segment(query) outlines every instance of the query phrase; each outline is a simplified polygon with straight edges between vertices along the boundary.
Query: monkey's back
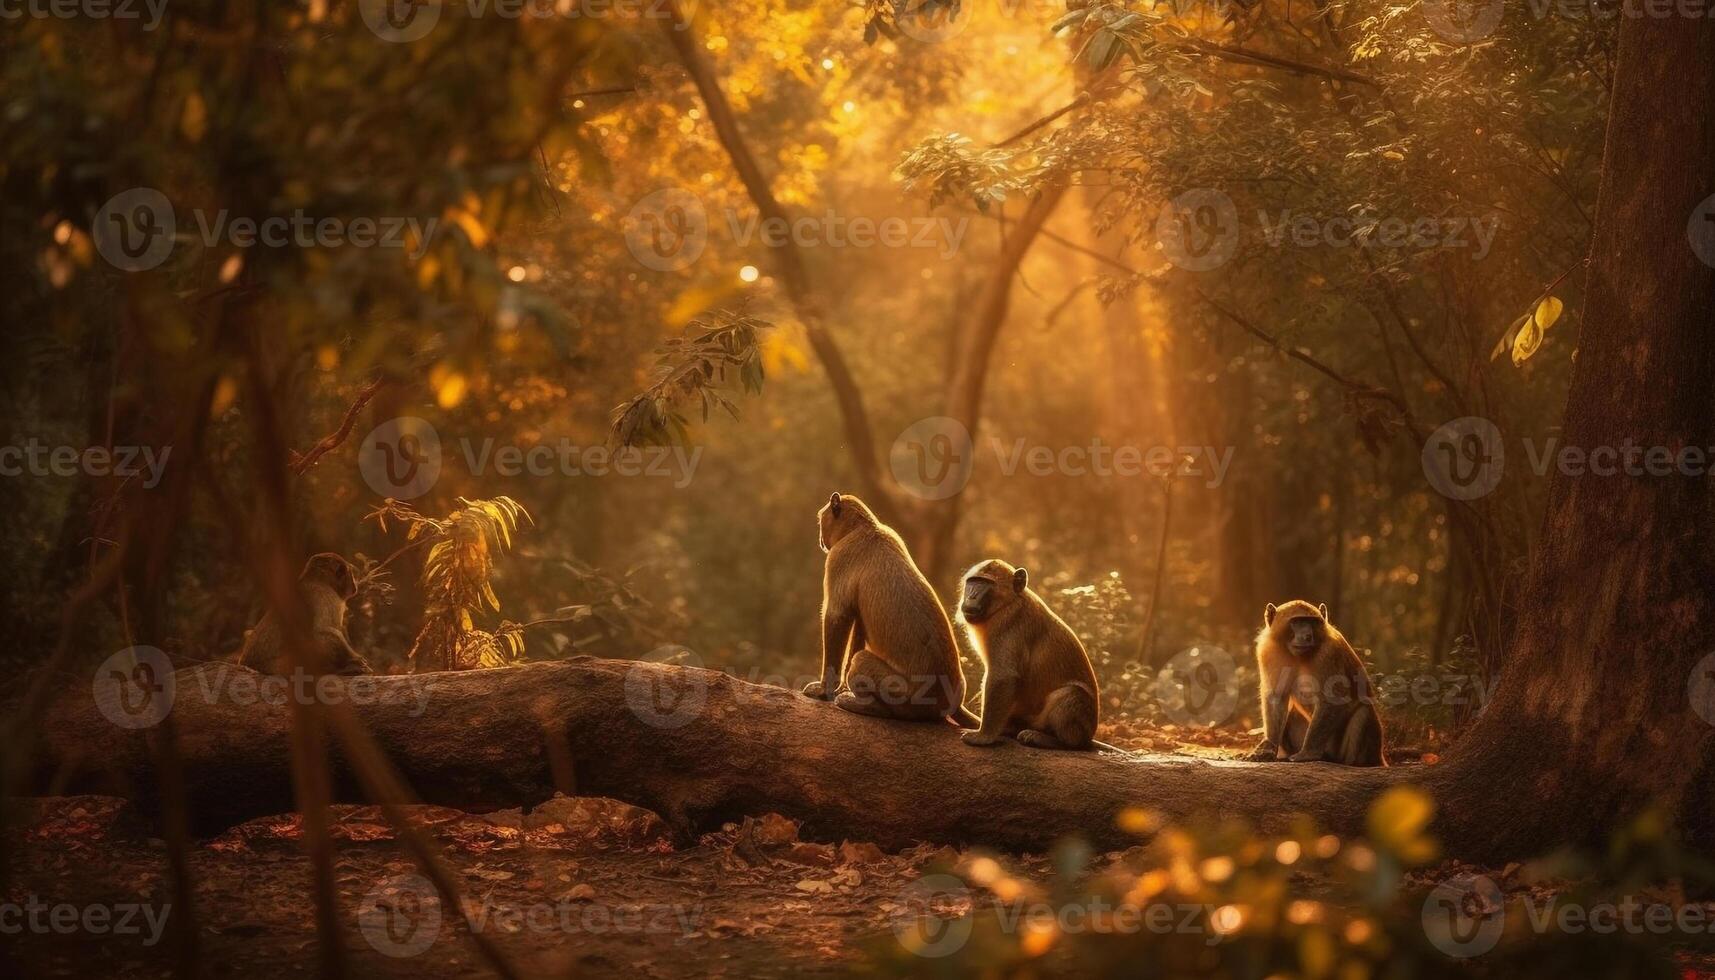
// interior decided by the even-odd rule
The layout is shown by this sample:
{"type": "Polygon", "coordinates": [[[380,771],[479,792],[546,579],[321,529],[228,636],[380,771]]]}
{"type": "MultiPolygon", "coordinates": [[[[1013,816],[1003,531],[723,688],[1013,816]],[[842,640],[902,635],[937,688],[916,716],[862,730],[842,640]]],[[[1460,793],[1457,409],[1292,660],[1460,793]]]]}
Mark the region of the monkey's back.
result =
{"type": "Polygon", "coordinates": [[[1026,620],[1025,655],[1028,659],[1015,713],[1034,715],[1041,710],[1049,695],[1064,685],[1075,683],[1085,685],[1099,706],[1099,685],[1087,653],[1076,633],[1032,590],[1026,593],[1026,602],[1017,609],[1026,620]]]}
{"type": "Polygon", "coordinates": [[[841,540],[830,553],[830,562],[848,563],[853,570],[858,610],[867,648],[904,672],[937,673],[961,679],[956,644],[950,620],[928,580],[920,572],[899,537],[879,527],[867,532],[855,533],[841,540]]]}

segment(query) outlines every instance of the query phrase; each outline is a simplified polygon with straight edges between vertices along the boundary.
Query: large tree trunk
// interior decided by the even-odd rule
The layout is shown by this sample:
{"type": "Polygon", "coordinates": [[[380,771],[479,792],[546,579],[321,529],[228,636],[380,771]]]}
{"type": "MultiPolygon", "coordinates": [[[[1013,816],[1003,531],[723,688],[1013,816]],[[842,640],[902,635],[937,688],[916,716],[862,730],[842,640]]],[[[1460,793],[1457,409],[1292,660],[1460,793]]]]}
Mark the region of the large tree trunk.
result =
{"type": "MultiPolygon", "coordinates": [[[[1006,233],[994,266],[974,304],[970,320],[960,326],[960,352],[945,394],[946,415],[962,424],[976,446],[981,444],[979,433],[983,399],[997,341],[1008,320],[1014,279],[1031,247],[1068,189],[1062,184],[1043,189],[1006,233]]],[[[928,580],[940,587],[954,570],[952,550],[963,509],[964,496],[962,492],[941,500],[912,501],[906,509],[906,524],[899,529],[928,580]]]]}
{"type": "MultiPolygon", "coordinates": [[[[1026,749],[1014,743],[986,749],[966,746],[951,725],[900,723],[859,716],[798,694],[695,668],[581,658],[567,662],[468,672],[326,680],[329,702],[348,702],[422,801],[477,811],[535,805],[558,791],[611,797],[654,810],[685,836],[746,815],[774,811],[805,820],[805,834],[827,840],[858,839],[899,847],[919,841],[977,844],[1038,852],[1070,834],[1113,848],[1138,841],[1116,826],[1115,816],[1128,807],[1144,806],[1178,820],[1221,813],[1254,812],[1272,830],[1287,831],[1292,809],[1308,813],[1339,833],[1360,831],[1362,813],[1346,803],[1401,774],[1315,765],[1215,763],[1026,749]]],[[[293,810],[288,705],[259,703],[251,691],[261,675],[234,665],[212,664],[177,673],[174,707],[190,807],[205,834],[247,818],[293,810]]],[[[123,729],[105,720],[85,691],[50,712],[37,768],[39,790],[127,795],[149,812],[156,810],[155,731],[123,729]]],[[[346,760],[336,750],[332,774],[335,801],[366,802],[346,760]]]]}
{"type": "MultiPolygon", "coordinates": [[[[1560,475],[1553,476],[1541,542],[1495,699],[1431,782],[1442,804],[1446,834],[1483,843],[1491,853],[1524,853],[1563,839],[1598,836],[1652,800],[1710,848],[1710,778],[1715,725],[1695,712],[1691,694],[1713,680],[1693,677],[1693,669],[1715,650],[1715,502],[1708,475],[1560,475]]],[[[1687,220],[1715,188],[1715,20],[1625,18],[1623,24],[1582,327],[1561,441],[1568,447],[1715,447],[1715,347],[1708,320],[1715,303],[1715,269],[1699,260],[1687,241],[1687,220]]],[[[1529,462],[1509,444],[1507,465],[1521,469],[1529,462]]]]}
{"type": "MultiPolygon", "coordinates": [[[[812,281],[809,262],[797,242],[789,241],[774,254],[789,299],[826,374],[839,410],[861,495],[883,521],[902,533],[929,581],[939,583],[952,568],[951,546],[962,512],[961,493],[941,501],[915,500],[884,473],[873,424],[866,410],[863,391],[826,322],[825,297],[812,281]]],[[[1008,233],[968,324],[961,324],[953,341],[960,347],[946,390],[946,411],[975,437],[993,348],[1009,312],[1013,279],[1033,241],[1067,189],[1062,183],[1043,188],[1008,233]]],[[[693,79],[724,149],[763,221],[785,221],[790,217],[773,193],[770,182],[740,131],[738,119],[688,18],[675,6],[673,17],[662,20],[662,31],[693,79]]]]}

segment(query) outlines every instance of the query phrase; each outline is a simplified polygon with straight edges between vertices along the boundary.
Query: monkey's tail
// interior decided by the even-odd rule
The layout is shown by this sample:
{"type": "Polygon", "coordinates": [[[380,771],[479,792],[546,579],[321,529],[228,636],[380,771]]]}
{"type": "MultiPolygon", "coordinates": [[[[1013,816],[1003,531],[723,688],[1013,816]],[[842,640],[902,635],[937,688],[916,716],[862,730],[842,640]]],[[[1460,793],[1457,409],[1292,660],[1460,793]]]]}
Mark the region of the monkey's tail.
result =
{"type": "Polygon", "coordinates": [[[975,729],[980,727],[980,719],[961,704],[951,709],[946,716],[950,720],[955,724],[963,728],[975,729]]]}

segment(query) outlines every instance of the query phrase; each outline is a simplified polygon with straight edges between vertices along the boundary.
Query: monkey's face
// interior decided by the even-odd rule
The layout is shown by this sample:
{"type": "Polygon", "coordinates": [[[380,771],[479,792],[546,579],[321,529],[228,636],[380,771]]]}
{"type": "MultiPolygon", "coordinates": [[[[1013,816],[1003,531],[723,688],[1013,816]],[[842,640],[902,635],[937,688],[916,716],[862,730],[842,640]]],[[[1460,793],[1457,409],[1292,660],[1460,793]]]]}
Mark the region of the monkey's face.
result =
{"type": "Polygon", "coordinates": [[[992,616],[997,600],[997,583],[987,577],[972,577],[965,581],[959,609],[960,618],[967,624],[975,625],[983,623],[992,616]]]}
{"type": "Polygon", "coordinates": [[[1306,656],[1314,653],[1323,643],[1325,631],[1325,624],[1321,618],[1314,616],[1299,616],[1288,620],[1289,641],[1287,646],[1296,655],[1306,656]]]}
{"type": "Polygon", "coordinates": [[[980,564],[967,573],[960,601],[959,617],[965,624],[978,625],[990,620],[1023,594],[1027,586],[1027,571],[1022,568],[1015,569],[1003,562],[992,560],[980,564]]]}
{"type": "Polygon", "coordinates": [[[343,557],[333,553],[319,553],[309,559],[300,577],[304,580],[320,580],[329,586],[342,598],[349,599],[355,596],[357,590],[354,571],[349,563],[343,557]]]}
{"type": "Polygon", "coordinates": [[[1283,645],[1293,654],[1303,656],[1314,654],[1328,636],[1328,613],[1326,604],[1315,605],[1303,600],[1293,600],[1278,606],[1270,602],[1265,608],[1263,635],[1271,636],[1274,642],[1283,645]]]}

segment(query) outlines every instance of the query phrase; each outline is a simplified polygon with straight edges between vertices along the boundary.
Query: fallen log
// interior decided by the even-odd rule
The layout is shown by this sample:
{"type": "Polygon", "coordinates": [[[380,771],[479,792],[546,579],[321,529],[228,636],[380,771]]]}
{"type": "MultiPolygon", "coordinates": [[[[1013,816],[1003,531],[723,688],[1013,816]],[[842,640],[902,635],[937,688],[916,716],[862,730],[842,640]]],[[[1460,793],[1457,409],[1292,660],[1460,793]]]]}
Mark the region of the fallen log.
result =
{"type": "MultiPolygon", "coordinates": [[[[307,680],[295,688],[235,665],[211,664],[173,674],[172,704],[195,829],[208,835],[249,818],[292,811],[289,695],[350,705],[422,801],[477,812],[536,805],[555,794],[610,797],[653,810],[685,837],[746,815],[776,812],[801,820],[807,838],[865,840],[893,848],[924,841],[1036,852],[1075,834],[1105,849],[1138,843],[1137,835],[1115,825],[1121,811],[1140,807],[1172,820],[1240,815],[1267,831],[1286,831],[1294,814],[1308,814],[1325,830],[1344,835],[1361,832],[1365,802],[1402,773],[1318,764],[1258,764],[1108,753],[1069,753],[1028,749],[1011,742],[992,748],[967,747],[950,725],[911,724],[858,716],[780,688],[754,684],[715,671],[652,663],[581,659],[479,671],[307,680]]],[[[153,728],[127,729],[109,721],[115,705],[97,696],[66,696],[45,717],[34,769],[37,792],[114,794],[130,798],[147,814],[158,809],[153,728]]],[[[335,802],[367,803],[337,745],[332,756],[335,802]]]]}

